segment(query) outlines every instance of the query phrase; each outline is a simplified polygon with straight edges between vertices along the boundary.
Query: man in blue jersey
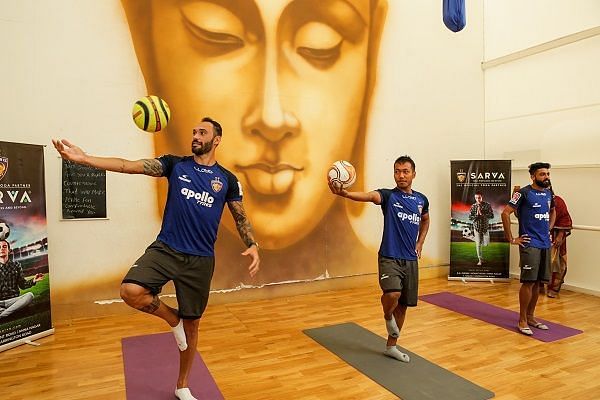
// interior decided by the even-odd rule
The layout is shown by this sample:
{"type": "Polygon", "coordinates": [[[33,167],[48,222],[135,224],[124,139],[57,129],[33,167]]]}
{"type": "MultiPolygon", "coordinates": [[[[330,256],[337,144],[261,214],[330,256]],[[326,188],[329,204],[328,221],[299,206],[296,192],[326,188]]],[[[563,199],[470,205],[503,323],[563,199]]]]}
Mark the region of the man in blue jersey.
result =
{"type": "Polygon", "coordinates": [[[384,218],[384,226],[382,239],[378,255],[379,284],[383,292],[381,300],[388,337],[384,354],[388,356],[404,362],[410,362],[409,356],[398,349],[396,344],[405,319],[407,308],[416,306],[418,295],[418,262],[429,226],[429,203],[426,196],[412,189],[412,182],[416,175],[415,162],[408,156],[401,156],[394,163],[394,179],[397,187],[390,189],[380,189],[369,192],[350,192],[330,182],[329,187],[334,194],[359,202],[370,202],[381,206],[384,218]]]}
{"type": "Polygon", "coordinates": [[[520,246],[520,280],[522,284],[519,292],[520,314],[518,325],[518,330],[522,333],[529,336],[534,335],[530,326],[543,330],[547,330],[548,326],[535,320],[534,314],[539,292],[540,282],[548,282],[550,278],[551,239],[550,232],[555,220],[554,200],[551,192],[548,188],[550,184],[550,163],[537,162],[529,165],[529,172],[533,183],[513,193],[511,198],[502,213],[502,219],[505,237],[511,244],[520,246]],[[510,227],[510,217],[511,213],[517,213],[519,221],[519,236],[514,239],[510,227]]]}
{"type": "Polygon", "coordinates": [[[180,368],[175,394],[180,400],[195,400],[188,387],[188,377],[196,350],[199,320],[207,304],[214,267],[214,249],[219,223],[226,202],[235,221],[237,229],[247,248],[242,254],[250,257],[249,275],[253,276],[258,272],[260,260],[257,245],[242,203],[242,186],[234,175],[216,162],[215,151],[222,138],[222,129],[219,123],[206,116],[193,130],[191,148],[193,155],[184,157],[165,155],[157,158],[132,161],[119,158],[108,158],[91,156],[75,145],[65,140],[53,140],[53,144],[64,159],[105,170],[133,174],[141,174],[168,178],[169,186],[161,230],[156,240],[134,264],[125,277],[121,286],[121,297],[130,306],[163,319],[171,326],[180,352],[180,368]],[[173,309],[162,302],[158,296],[163,286],[171,279],[174,283],[179,310],[173,309]]]}

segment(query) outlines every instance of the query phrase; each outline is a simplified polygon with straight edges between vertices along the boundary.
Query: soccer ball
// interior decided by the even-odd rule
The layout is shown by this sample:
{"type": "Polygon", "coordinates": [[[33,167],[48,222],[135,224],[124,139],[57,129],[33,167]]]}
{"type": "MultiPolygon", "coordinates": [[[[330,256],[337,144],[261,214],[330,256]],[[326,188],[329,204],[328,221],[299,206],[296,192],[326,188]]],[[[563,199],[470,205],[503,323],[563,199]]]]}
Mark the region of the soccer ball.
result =
{"type": "Polygon", "coordinates": [[[4,240],[9,237],[10,232],[10,228],[8,224],[4,221],[0,220],[0,240],[4,240]]]}
{"type": "Polygon", "coordinates": [[[340,187],[344,189],[348,188],[355,182],[356,178],[356,172],[354,166],[347,161],[341,160],[333,163],[328,172],[328,180],[336,186],[340,187]]]}
{"type": "Polygon", "coordinates": [[[462,231],[462,236],[466,238],[472,237],[473,235],[473,234],[470,227],[464,227],[462,231]]]}

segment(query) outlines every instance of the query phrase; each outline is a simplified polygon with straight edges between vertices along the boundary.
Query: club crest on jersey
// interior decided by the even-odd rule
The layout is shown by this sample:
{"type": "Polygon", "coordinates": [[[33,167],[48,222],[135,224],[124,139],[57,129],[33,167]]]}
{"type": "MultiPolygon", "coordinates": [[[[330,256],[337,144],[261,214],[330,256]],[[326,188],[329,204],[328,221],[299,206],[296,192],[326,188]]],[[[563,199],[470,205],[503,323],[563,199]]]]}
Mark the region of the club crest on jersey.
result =
{"type": "Polygon", "coordinates": [[[0,157],[0,180],[4,177],[7,171],[8,167],[8,158],[6,157],[0,157]]]}
{"type": "Polygon", "coordinates": [[[463,183],[466,179],[467,174],[461,169],[460,171],[456,173],[457,178],[460,183],[463,183]]]}
{"type": "Polygon", "coordinates": [[[422,214],[423,209],[423,205],[419,204],[418,207],[419,214],[422,214]]]}
{"type": "Polygon", "coordinates": [[[214,192],[216,193],[220,192],[223,186],[223,183],[221,182],[219,177],[215,177],[212,181],[211,179],[211,186],[214,192]]]}
{"type": "Polygon", "coordinates": [[[521,193],[517,191],[516,193],[515,191],[510,201],[509,202],[516,205],[521,197],[521,193]]]}

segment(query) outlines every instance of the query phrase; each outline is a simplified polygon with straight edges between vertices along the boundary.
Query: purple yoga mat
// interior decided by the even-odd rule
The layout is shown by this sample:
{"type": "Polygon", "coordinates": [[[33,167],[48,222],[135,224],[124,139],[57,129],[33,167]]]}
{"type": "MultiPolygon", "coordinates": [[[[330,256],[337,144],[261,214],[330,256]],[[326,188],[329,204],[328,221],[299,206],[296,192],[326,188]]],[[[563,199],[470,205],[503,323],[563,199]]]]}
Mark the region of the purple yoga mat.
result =
{"type": "MultiPolygon", "coordinates": [[[[421,300],[489,323],[518,333],[517,327],[519,318],[519,313],[448,292],[441,292],[432,294],[419,296],[421,300]]],[[[536,317],[537,320],[547,325],[549,330],[542,330],[531,327],[533,334],[532,338],[545,342],[550,342],[555,341],[582,333],[583,331],[571,328],[536,317]]]]}
{"type": "MultiPolygon", "coordinates": [[[[175,399],[174,393],[178,376],[179,362],[179,352],[173,334],[167,333],[122,338],[122,346],[127,400],[137,400],[160,399],[171,400],[175,399]]],[[[200,399],[223,400],[224,398],[199,354],[196,352],[189,378],[189,386],[193,395],[200,399]]]]}

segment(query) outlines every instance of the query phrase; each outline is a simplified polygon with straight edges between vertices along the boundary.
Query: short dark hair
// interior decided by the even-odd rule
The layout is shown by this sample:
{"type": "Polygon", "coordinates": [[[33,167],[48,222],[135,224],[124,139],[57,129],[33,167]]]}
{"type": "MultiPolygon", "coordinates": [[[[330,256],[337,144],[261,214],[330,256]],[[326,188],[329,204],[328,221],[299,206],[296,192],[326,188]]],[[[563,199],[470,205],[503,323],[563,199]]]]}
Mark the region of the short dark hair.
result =
{"type": "Polygon", "coordinates": [[[9,240],[3,239],[1,240],[0,241],[0,242],[4,242],[7,243],[9,250],[10,251],[12,251],[12,246],[11,248],[10,242],[7,241],[9,240]]]}
{"type": "Polygon", "coordinates": [[[529,171],[530,175],[534,175],[537,170],[542,169],[550,169],[551,167],[552,166],[548,163],[542,162],[537,162],[530,165],[529,166],[529,171]]]}
{"type": "Polygon", "coordinates": [[[474,195],[478,195],[483,196],[483,195],[482,191],[478,190],[476,191],[475,191],[474,195]]]}
{"type": "Polygon", "coordinates": [[[406,155],[398,157],[395,161],[394,164],[399,164],[410,163],[414,172],[415,170],[416,172],[415,164],[411,157],[407,155],[406,155]]]}
{"type": "Polygon", "coordinates": [[[222,136],[222,128],[220,124],[216,121],[209,117],[205,117],[200,121],[204,122],[208,122],[212,124],[213,128],[213,130],[216,136],[222,136]]]}

